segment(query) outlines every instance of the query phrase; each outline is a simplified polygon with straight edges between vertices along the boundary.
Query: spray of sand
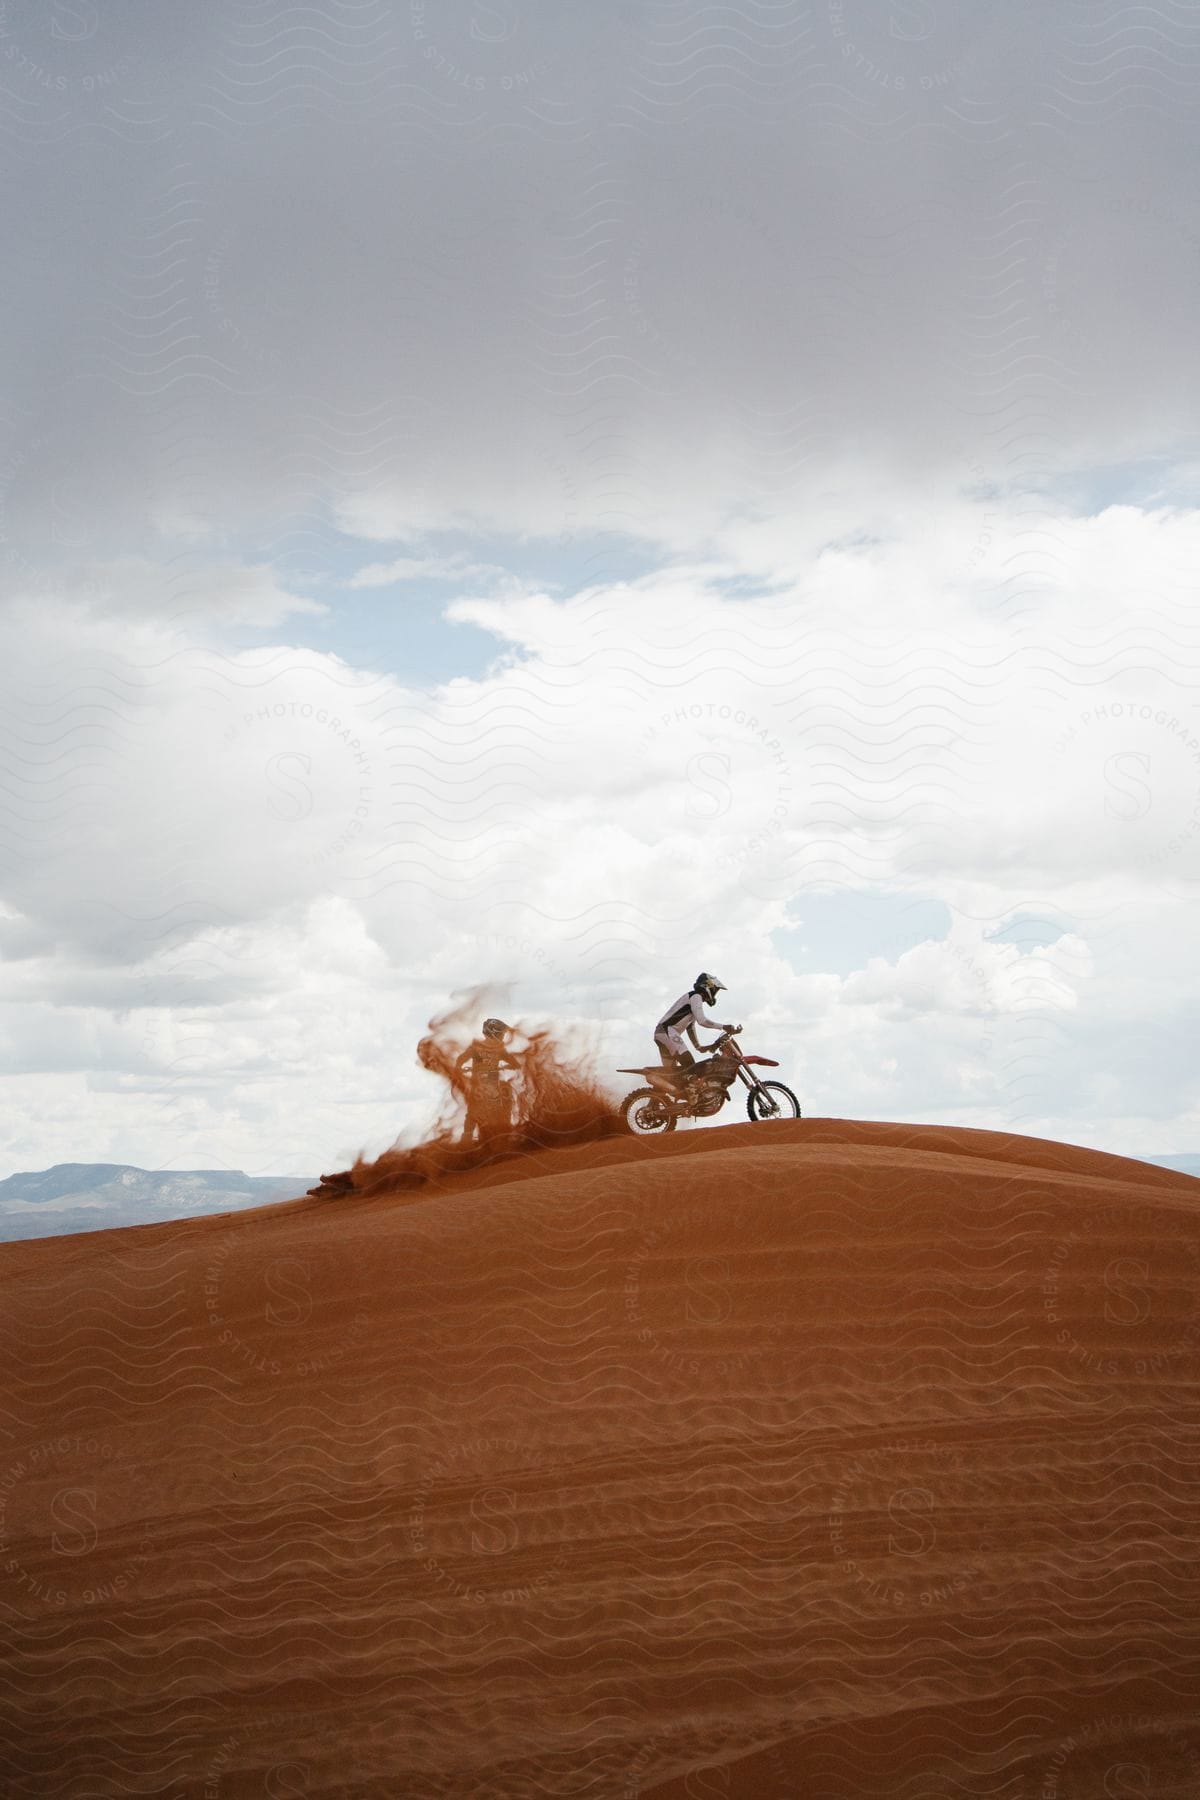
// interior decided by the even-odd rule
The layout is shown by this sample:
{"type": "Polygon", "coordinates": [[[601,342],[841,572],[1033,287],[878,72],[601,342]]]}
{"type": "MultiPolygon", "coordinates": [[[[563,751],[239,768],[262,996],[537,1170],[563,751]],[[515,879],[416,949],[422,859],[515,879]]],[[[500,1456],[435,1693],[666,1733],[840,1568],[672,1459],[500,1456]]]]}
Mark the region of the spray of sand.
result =
{"type": "Polygon", "coordinates": [[[320,1195],[358,1193],[374,1195],[436,1185],[493,1162],[537,1150],[583,1144],[621,1133],[625,1129],[616,1108],[595,1077],[591,1053],[569,1047],[550,1030],[515,1027],[505,1047],[518,1063],[512,1074],[512,1118],[491,1120],[480,1110],[478,1135],[469,1143],[462,1140],[470,1100],[469,1077],[458,1070],[458,1057],[478,1033],[488,1010],[485,989],[476,989],[459,999],[452,1009],[431,1021],[417,1048],[419,1062],[445,1084],[445,1098],[434,1126],[415,1144],[398,1143],[373,1162],[357,1159],[350,1171],[322,1177],[321,1185],[310,1192],[320,1195]]]}

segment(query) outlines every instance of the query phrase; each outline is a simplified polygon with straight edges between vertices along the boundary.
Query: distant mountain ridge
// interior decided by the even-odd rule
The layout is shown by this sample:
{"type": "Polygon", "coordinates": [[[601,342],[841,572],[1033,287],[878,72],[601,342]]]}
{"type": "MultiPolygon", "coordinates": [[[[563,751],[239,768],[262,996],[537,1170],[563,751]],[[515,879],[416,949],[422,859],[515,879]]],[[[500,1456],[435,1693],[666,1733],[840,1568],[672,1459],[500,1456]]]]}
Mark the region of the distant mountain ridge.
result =
{"type": "Polygon", "coordinates": [[[1149,1156],[1140,1159],[1200,1178],[1200,1154],[1176,1154],[1149,1156]]]}
{"type": "MultiPolygon", "coordinates": [[[[13,1241],[113,1228],[243,1209],[302,1196],[319,1179],[311,1175],[254,1177],[240,1170],[215,1169],[150,1171],[129,1164],[66,1162],[41,1171],[18,1172],[0,1181],[0,1242],[13,1241]]],[[[1141,1157],[1145,1162],[1200,1177],[1200,1153],[1141,1157]]]]}
{"type": "Polygon", "coordinates": [[[133,1165],[74,1163],[57,1164],[47,1170],[18,1172],[0,1182],[0,1242],[155,1222],[255,1206],[300,1196],[315,1178],[308,1176],[250,1176],[239,1170],[146,1170],[133,1165]]]}

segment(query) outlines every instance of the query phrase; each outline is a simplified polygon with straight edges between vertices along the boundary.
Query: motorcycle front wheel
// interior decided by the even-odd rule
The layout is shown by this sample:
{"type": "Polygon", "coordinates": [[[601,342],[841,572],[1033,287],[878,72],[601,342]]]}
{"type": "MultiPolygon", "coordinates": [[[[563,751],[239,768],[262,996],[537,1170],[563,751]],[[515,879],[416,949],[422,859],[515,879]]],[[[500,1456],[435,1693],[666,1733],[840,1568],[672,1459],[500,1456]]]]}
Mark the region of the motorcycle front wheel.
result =
{"type": "Polygon", "coordinates": [[[790,1088],[779,1082],[768,1081],[760,1083],[749,1091],[747,1106],[748,1116],[753,1121],[775,1118],[800,1118],[801,1110],[797,1098],[790,1088]]]}
{"type": "Polygon", "coordinates": [[[637,1135],[647,1135],[675,1130],[677,1118],[676,1108],[654,1088],[647,1087],[631,1092],[622,1104],[621,1115],[628,1129],[637,1135]]]}

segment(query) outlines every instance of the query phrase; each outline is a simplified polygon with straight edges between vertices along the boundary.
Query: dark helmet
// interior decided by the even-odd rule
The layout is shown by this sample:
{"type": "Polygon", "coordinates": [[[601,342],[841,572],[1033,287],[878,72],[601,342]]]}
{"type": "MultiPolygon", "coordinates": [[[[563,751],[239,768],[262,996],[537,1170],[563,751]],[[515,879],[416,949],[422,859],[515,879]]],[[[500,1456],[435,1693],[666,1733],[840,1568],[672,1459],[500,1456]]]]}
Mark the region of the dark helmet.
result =
{"type": "Polygon", "coordinates": [[[720,991],[725,991],[725,984],[713,974],[702,971],[696,978],[692,990],[699,993],[706,1005],[711,1006],[715,1003],[716,993],[720,991]]]}
{"type": "Polygon", "coordinates": [[[485,1037],[493,1039],[502,1039],[508,1034],[510,1027],[502,1020],[493,1017],[486,1019],[483,1023],[482,1030],[485,1037]]]}

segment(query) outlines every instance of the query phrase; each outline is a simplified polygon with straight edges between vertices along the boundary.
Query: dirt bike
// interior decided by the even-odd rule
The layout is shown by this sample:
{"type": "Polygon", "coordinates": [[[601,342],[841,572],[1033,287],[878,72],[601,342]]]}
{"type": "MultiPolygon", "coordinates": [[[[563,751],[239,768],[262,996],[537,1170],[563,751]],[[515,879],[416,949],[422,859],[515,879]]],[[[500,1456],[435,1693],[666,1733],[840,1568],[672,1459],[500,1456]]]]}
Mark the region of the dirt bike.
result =
{"type": "Polygon", "coordinates": [[[755,1066],[779,1067],[777,1060],[743,1053],[732,1031],[726,1031],[705,1051],[708,1059],[678,1074],[662,1066],[619,1070],[647,1077],[650,1085],[633,1090],[622,1103],[621,1114],[628,1128],[637,1135],[674,1131],[679,1118],[706,1117],[718,1113],[729,1098],[733,1080],[740,1080],[748,1090],[747,1110],[750,1120],[801,1117],[801,1110],[795,1094],[779,1081],[762,1081],[753,1070],[755,1066]]]}

